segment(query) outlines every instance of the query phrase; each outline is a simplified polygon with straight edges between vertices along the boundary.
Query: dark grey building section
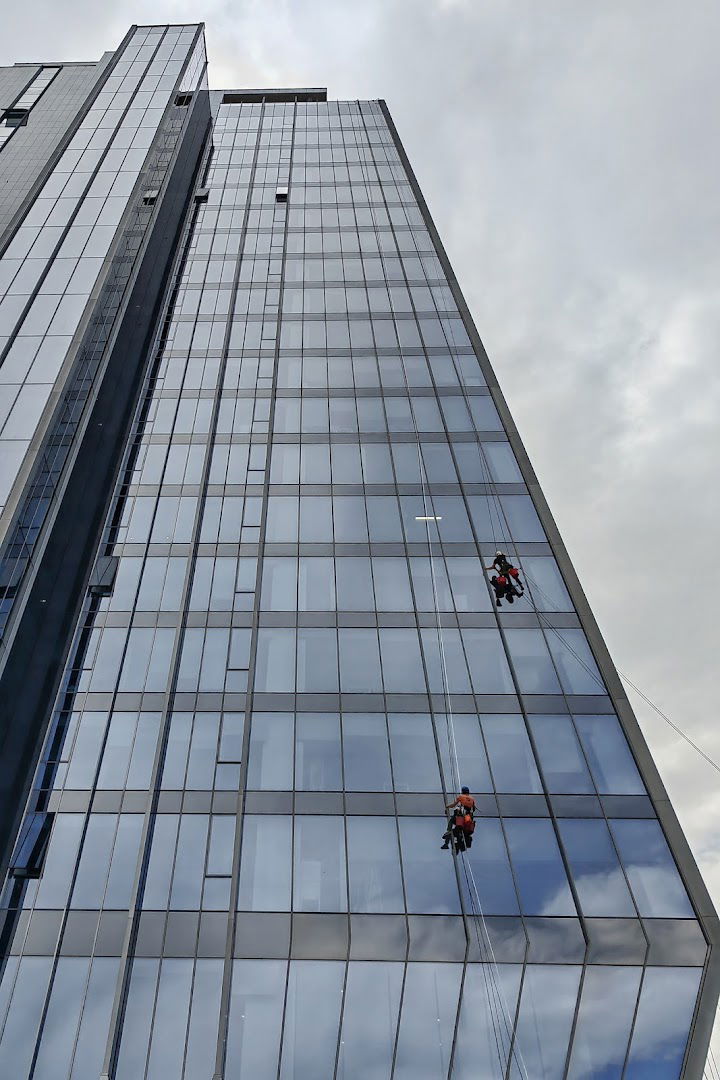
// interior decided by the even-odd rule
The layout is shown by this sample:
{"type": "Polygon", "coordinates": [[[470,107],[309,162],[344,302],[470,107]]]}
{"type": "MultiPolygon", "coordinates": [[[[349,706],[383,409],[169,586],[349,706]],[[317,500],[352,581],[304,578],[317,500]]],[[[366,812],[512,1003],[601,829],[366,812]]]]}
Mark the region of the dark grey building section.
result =
{"type": "MultiPolygon", "coordinates": [[[[9,542],[0,552],[5,653],[0,673],[0,820],[12,857],[0,899],[0,1072],[21,1080],[306,1080],[699,1080],[717,998],[717,919],[583,595],[384,101],[330,101],[322,88],[206,92],[202,36],[197,27],[132,27],[99,100],[104,110],[133,81],[132,135],[118,127],[103,180],[77,183],[83,199],[124,191],[98,277],[73,333],[57,394],[50,380],[43,426],[28,424],[40,452],[26,472],[13,472],[12,453],[23,453],[26,336],[15,319],[16,267],[4,265],[9,331],[0,369],[15,396],[0,436],[9,542]],[[445,803],[467,782],[478,800],[474,843],[462,857],[440,850],[445,803]],[[498,603],[486,570],[501,547],[525,578],[525,593],[498,603]]],[[[30,210],[31,229],[52,228],[69,177],[102,168],[89,135],[75,139],[44,203],[30,210]]],[[[28,293],[22,320],[46,303],[42,284],[28,293]]],[[[20,230],[11,243],[24,260],[38,237],[20,230]]]]}
{"type": "MultiPolygon", "coordinates": [[[[107,62],[107,58],[95,64],[64,64],[48,89],[30,111],[26,126],[19,127],[0,151],[0,252],[4,249],[14,222],[28,199],[33,196],[46,170],[74,124],[86,100],[101,76],[107,62]]],[[[38,71],[38,66],[20,65],[15,67],[0,69],[0,110],[9,109],[17,99],[25,86],[38,71]]]]}

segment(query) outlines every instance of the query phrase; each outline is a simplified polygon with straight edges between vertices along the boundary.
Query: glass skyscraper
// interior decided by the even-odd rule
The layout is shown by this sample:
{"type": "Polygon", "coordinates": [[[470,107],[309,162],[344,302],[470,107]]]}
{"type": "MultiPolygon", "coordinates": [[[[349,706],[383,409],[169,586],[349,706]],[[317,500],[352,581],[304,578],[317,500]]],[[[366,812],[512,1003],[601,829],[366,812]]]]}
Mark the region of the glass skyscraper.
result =
{"type": "Polygon", "coordinates": [[[207,91],[203,26],[136,27],[96,65],[35,64],[0,69],[0,679],[0,842],[2,854],[0,1077],[41,1080],[700,1080],[718,995],[717,918],[531,468],[384,101],[328,101],[324,89],[207,91]],[[462,857],[440,849],[446,810],[460,784],[469,785],[479,805],[473,847],[462,857]],[[487,568],[500,548],[521,569],[526,594],[498,608],[487,568]]]}

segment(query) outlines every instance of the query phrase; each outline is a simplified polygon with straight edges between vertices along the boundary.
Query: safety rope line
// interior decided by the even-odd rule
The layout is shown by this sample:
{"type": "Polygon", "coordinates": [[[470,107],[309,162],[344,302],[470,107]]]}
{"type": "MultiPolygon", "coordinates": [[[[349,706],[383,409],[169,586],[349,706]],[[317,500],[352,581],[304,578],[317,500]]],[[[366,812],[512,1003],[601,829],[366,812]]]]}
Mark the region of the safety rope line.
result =
{"type": "MultiPolygon", "coordinates": [[[[512,1055],[523,1079],[530,1080],[517,1038],[513,1039],[514,1026],[500,983],[500,975],[493,947],[472,869],[466,860],[465,853],[460,853],[467,883],[468,875],[472,886],[469,891],[475,929],[478,936],[482,970],[484,979],[490,976],[493,994],[488,992],[488,1001],[496,1044],[501,1076],[505,1077],[512,1055]],[[501,1014],[507,1034],[509,1051],[506,1056],[501,1023],[496,1030],[496,1010],[501,1014]],[[477,923],[478,913],[489,949],[484,951],[477,923]],[[483,955],[490,955],[491,963],[487,964],[483,959],[483,955]],[[494,993],[495,1007],[491,1001],[494,993]]],[[[441,668],[443,692],[446,705],[446,721],[452,778],[459,788],[459,768],[446,657],[434,561],[433,545],[430,532],[430,514],[424,513],[426,530],[441,668]]],[[[420,436],[402,350],[400,350],[400,361],[417,445],[423,507],[427,512],[428,504],[427,476],[422,455],[420,436]]],[[[375,208],[370,206],[372,220],[377,239],[378,229],[375,208]]],[[[430,505],[433,511],[432,518],[436,520],[430,495],[430,505]]],[[[361,166],[365,175],[364,161],[361,166]]],[[[441,542],[438,528],[438,542],[441,542]]]]}
{"type": "MultiPolygon", "coordinates": [[[[699,746],[658,706],[620,669],[616,667],[616,671],[622,680],[677,734],[690,746],[713,768],[720,774],[720,765],[699,746]]],[[[544,612],[538,610],[531,599],[533,608],[538,617],[558,638],[574,658],[597,683],[605,689],[605,685],[594,671],[566,640],[559,631],[548,619],[544,612]]],[[[551,600],[544,591],[524,569],[525,575],[528,581],[533,583],[538,592],[552,605],[551,600]]],[[[552,610],[559,611],[553,604],[552,610]]]]}

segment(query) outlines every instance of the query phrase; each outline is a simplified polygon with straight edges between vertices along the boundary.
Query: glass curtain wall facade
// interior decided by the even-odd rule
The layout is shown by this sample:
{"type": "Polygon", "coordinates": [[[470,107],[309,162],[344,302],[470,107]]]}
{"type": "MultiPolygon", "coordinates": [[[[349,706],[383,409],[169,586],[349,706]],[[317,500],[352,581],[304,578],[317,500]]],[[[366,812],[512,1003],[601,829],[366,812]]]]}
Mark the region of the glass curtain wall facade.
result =
{"type": "Polygon", "coordinates": [[[212,94],[213,130],[99,551],[117,567],[110,595],[87,594],[42,755],[22,836],[42,855],[34,877],[16,855],[4,892],[7,955],[0,985],[0,1075],[39,1079],[297,1080],[676,1079],[698,1076],[688,1035],[701,1012],[714,1009],[709,950],[712,909],[697,891],[693,866],[656,815],[658,783],[607,686],[615,675],[577,610],[582,602],[534,483],[384,102],[327,102],[322,91],[212,94]],[[462,782],[479,802],[474,844],[464,860],[440,850],[444,808],[462,782]],[[484,568],[499,547],[509,553],[527,579],[526,597],[497,609],[484,568]]]}

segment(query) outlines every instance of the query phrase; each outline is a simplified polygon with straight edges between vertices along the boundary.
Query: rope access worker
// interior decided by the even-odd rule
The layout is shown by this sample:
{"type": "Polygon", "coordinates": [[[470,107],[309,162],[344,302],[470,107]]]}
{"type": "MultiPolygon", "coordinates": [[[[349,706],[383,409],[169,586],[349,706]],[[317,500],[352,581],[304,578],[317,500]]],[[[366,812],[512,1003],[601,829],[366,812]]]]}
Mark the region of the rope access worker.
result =
{"type": "Polygon", "coordinates": [[[462,828],[465,834],[465,842],[468,847],[472,844],[472,832],[474,828],[474,816],[476,804],[467,786],[462,786],[461,793],[450,803],[445,808],[451,812],[447,830],[443,835],[443,843],[440,849],[448,849],[453,828],[458,826],[462,828]]]}
{"type": "Polygon", "coordinates": [[[519,572],[502,551],[497,551],[491,566],[485,567],[486,571],[496,570],[497,572],[491,579],[491,584],[496,596],[496,604],[500,608],[502,599],[506,599],[511,605],[516,597],[521,597],[524,593],[524,587],[520,579],[519,572]]]}

